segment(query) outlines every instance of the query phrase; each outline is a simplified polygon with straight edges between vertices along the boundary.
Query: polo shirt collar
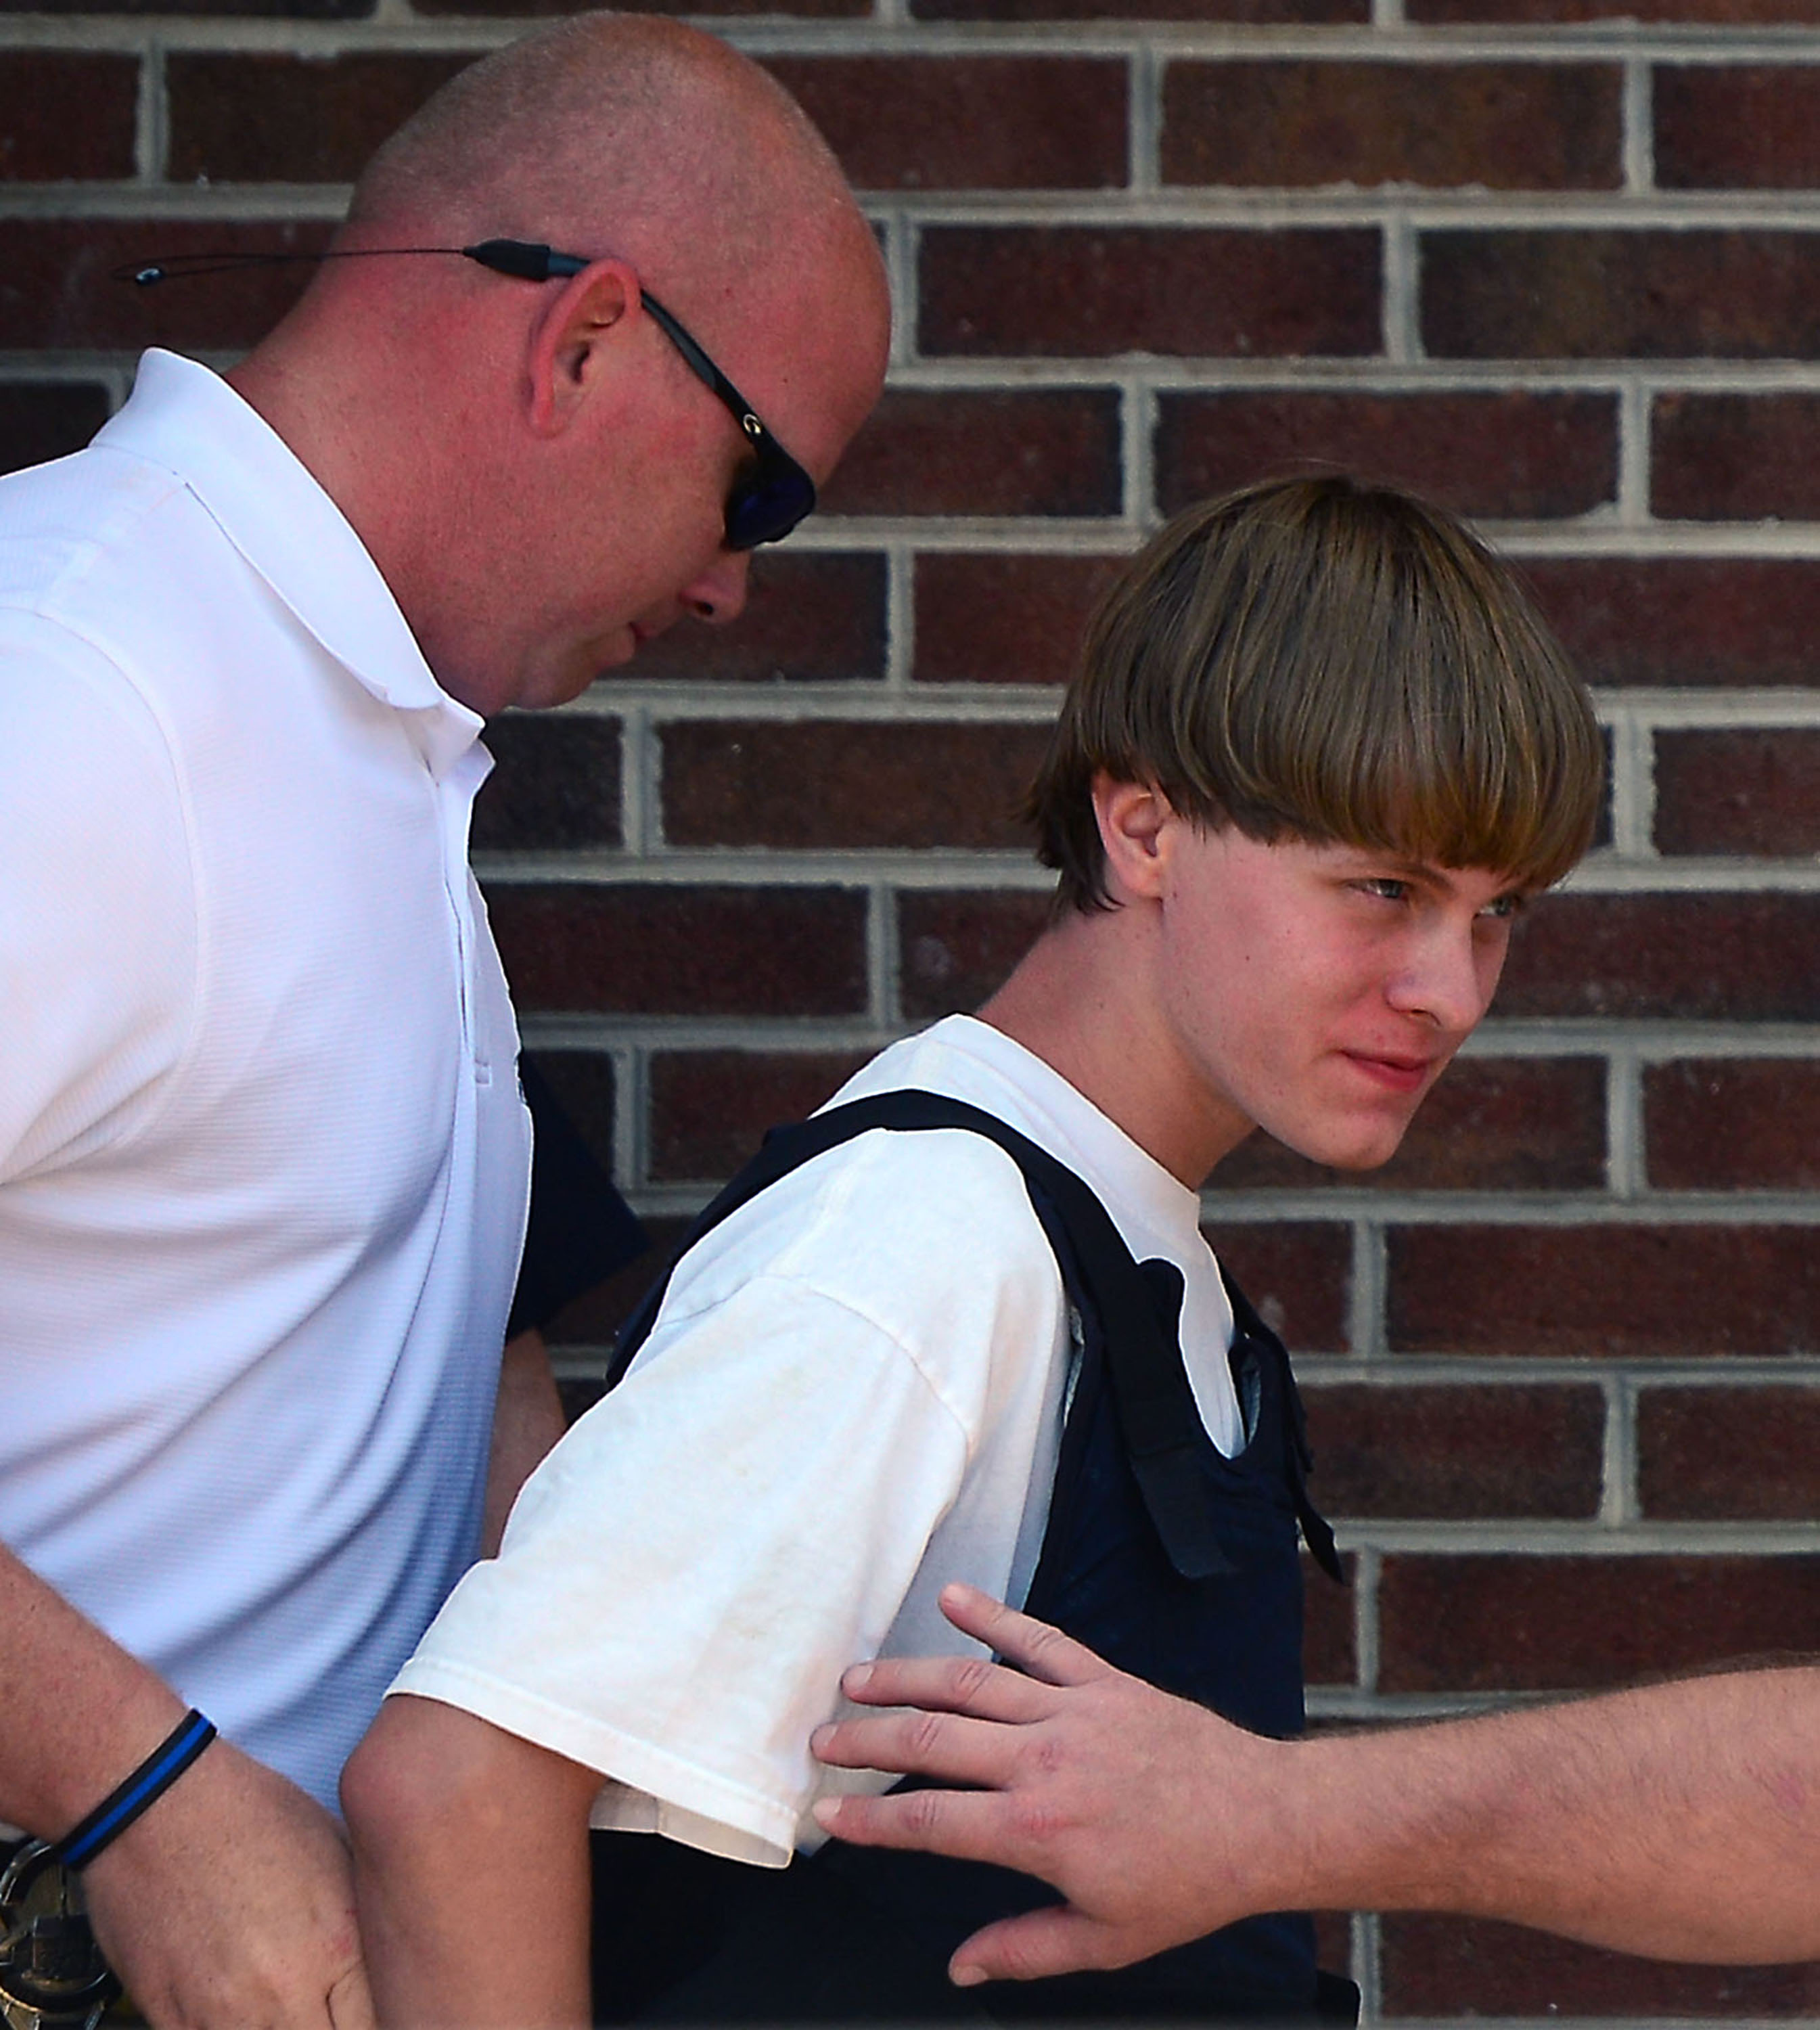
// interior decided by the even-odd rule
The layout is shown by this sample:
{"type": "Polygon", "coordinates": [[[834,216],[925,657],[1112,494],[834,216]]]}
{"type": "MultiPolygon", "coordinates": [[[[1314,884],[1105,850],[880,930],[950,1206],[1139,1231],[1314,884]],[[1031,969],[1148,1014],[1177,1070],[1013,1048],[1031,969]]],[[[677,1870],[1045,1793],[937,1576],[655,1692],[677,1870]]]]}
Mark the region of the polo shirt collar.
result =
{"type": "Polygon", "coordinates": [[[440,778],[476,742],[483,721],[438,685],[381,573],[340,509],[278,434],[220,377],[201,364],[156,348],[142,356],[132,398],[96,439],[169,470],[195,495],[231,543],[325,649],[377,698],[403,712],[432,772],[440,778]]]}

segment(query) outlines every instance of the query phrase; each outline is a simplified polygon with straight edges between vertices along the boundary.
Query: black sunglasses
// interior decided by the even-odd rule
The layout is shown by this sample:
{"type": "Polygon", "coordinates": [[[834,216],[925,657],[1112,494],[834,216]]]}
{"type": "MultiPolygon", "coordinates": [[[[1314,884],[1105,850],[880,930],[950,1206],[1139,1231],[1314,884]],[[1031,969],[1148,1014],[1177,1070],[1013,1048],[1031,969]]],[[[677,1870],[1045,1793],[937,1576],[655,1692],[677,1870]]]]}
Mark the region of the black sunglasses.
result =
{"type": "MultiPolygon", "coordinates": [[[[643,305],[693,373],[706,385],[734,418],[752,449],[752,463],[734,478],[724,510],[726,548],[737,552],[778,541],[789,534],[816,506],[816,491],[812,478],[776,440],[745,399],[682,324],[648,291],[641,290],[643,305]]],[[[496,238],[459,248],[351,249],[319,254],[199,255],[169,257],[148,265],[116,269],[113,277],[147,286],[173,277],[210,273],[243,266],[336,258],[437,254],[459,255],[500,273],[537,282],[573,276],[592,265],[591,258],[558,251],[546,244],[496,238]]]]}

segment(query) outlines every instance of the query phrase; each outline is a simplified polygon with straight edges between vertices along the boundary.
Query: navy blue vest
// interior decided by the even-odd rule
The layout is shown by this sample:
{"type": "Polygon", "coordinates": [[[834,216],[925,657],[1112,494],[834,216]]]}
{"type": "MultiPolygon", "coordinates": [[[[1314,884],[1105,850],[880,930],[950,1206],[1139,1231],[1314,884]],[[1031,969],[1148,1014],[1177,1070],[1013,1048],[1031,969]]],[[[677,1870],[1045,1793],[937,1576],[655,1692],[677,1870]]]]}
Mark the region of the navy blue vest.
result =
{"type": "MultiPolygon", "coordinates": [[[[815,1155],[869,1129],[964,1128],[986,1136],[1013,1158],[1057,1255],[1080,1344],[1045,1537],[1025,1606],[1124,1668],[1261,1733],[1287,1738],[1302,1731],[1301,1538],[1337,1579],[1334,1540],[1305,1492],[1309,1458],[1300,1404],[1283,1348],[1228,1280],[1237,1324],[1230,1358],[1246,1433],[1242,1452],[1228,1460],[1209,1440],[1192,1397],[1177,1340],[1183,1281],[1172,1263],[1135,1261],[1098,1198],[1074,1172],[993,1115],[942,1095],[902,1091],[859,1100],[768,1135],[761,1154],[706,1208],[675,1258],[752,1195],[815,1155]]],[[[641,1835],[596,1835],[595,1961],[597,2020],[693,2022],[1226,2019],[1353,2022],[1358,1998],[1351,1984],[1316,1971],[1312,1922],[1298,1913],[1254,1917],[1127,1969],[956,1991],[942,1971],[953,1948],[983,1923],[1057,1900],[1037,1879],[981,1865],[834,1843],[778,1872],[717,1861],[641,1835]]],[[[622,1332],[608,1384],[616,1382],[650,1331],[674,1260],[622,1332]]]]}

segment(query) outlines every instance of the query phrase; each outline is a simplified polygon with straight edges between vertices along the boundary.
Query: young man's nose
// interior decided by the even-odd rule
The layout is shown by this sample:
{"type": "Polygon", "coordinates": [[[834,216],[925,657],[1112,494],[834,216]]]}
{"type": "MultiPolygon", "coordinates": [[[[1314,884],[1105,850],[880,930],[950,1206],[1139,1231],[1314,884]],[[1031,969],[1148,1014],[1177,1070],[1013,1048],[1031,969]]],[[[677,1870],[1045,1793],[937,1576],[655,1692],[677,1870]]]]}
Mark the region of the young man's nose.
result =
{"type": "Polygon", "coordinates": [[[1480,946],[1472,919],[1462,923],[1437,922],[1426,928],[1406,956],[1406,962],[1389,983],[1387,998],[1398,1011],[1423,1017],[1443,1032],[1461,1035],[1473,1028],[1486,1012],[1499,969],[1499,963],[1480,946]]]}

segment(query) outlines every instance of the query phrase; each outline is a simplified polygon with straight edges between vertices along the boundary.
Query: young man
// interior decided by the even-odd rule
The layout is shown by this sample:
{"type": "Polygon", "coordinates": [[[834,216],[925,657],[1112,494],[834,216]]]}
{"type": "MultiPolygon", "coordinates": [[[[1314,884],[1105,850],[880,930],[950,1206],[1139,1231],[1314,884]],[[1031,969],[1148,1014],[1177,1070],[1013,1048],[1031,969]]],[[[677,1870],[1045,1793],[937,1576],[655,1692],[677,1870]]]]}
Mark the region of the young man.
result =
{"type": "MultiPolygon", "coordinates": [[[[839,1106],[768,1159],[778,1180],[726,1212],[676,1269],[626,1381],[561,1443],[520,1498],[498,1560],[469,1574],[399,1679],[344,1785],[378,2002],[395,2023],[578,2022],[587,2010],[587,1825],[644,1831],[744,1864],[747,1898],[698,1883],[691,1921],[714,1950],[670,1987],[651,1932],[633,1927],[603,1963],[600,2010],[772,2019],[971,2013],[941,1977],[946,1953],[989,1910],[1042,1898],[1035,1884],[953,1872],[858,1873],[816,1860],[766,1877],[820,1839],[812,1808],[838,1780],[808,1749],[851,1656],[971,1650],[938,1612],[942,1584],[956,1578],[1034,1604],[1138,1670],[1280,1734],[1300,1728],[1298,1522],[1318,1553],[1286,1363],[1199,1237],[1198,1187],[1221,1158],[1260,1125],[1314,1161],[1354,1168],[1381,1163],[1492,997],[1514,916],[1584,850],[1599,792],[1599,745],[1588,700],[1505,571],[1455,522],[1400,496],[1328,478],[1263,485],[1179,518],[1140,556],[1098,615],[1030,808],[1061,884],[1051,925],[978,1018],[954,1017],[886,1051],[838,1097],[888,1110],[906,1089],[976,1107],[1001,1128],[871,1127],[788,1169],[839,1106]],[[1083,1182],[1110,1218],[1111,1247],[1073,1204],[1083,1182]]],[[[1318,2015],[1337,2005],[1317,1984],[1306,1925],[1278,1917],[1151,1961],[1121,1983],[1035,1990],[1034,2013],[1318,2015]]]]}

